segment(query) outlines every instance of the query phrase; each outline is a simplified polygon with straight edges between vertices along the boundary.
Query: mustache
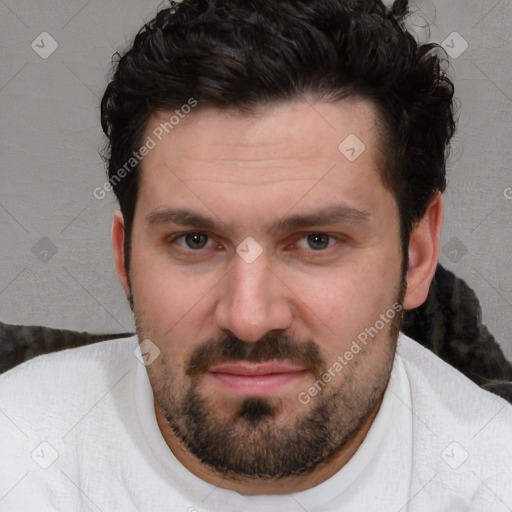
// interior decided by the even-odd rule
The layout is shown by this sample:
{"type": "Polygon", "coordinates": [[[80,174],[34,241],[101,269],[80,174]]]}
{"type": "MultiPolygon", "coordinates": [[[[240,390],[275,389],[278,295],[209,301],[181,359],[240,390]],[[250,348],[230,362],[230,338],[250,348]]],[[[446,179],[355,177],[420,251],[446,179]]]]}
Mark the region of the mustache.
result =
{"type": "Polygon", "coordinates": [[[311,340],[298,341],[286,334],[279,334],[269,333],[255,342],[245,342],[235,336],[231,335],[204,343],[196,348],[191,355],[186,367],[186,374],[193,379],[198,377],[212,367],[219,364],[229,362],[246,362],[285,361],[299,364],[312,371],[315,376],[322,375],[326,366],[318,345],[311,340]]]}

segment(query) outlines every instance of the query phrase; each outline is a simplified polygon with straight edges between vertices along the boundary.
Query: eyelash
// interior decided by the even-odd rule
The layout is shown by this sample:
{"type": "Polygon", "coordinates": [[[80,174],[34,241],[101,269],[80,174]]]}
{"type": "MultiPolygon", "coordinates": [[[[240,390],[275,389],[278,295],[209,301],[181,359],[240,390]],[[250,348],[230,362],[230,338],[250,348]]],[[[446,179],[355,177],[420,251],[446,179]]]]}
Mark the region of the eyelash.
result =
{"type": "MultiPolygon", "coordinates": [[[[315,235],[326,235],[329,239],[329,243],[333,240],[337,243],[330,245],[324,249],[318,249],[316,250],[311,248],[307,249],[303,248],[298,248],[298,250],[304,250],[310,253],[316,254],[327,253],[336,245],[338,245],[345,240],[343,237],[331,235],[329,233],[318,231],[311,232],[303,233],[294,239],[293,244],[295,245],[299,240],[306,239],[310,236],[315,235]]],[[[178,235],[169,240],[169,244],[174,244],[180,239],[184,240],[186,236],[195,234],[199,235],[203,235],[208,238],[206,243],[213,242],[213,237],[204,232],[196,231],[188,231],[190,232],[185,232],[178,235]]],[[[207,247],[209,246],[202,247],[198,249],[194,249],[177,244],[180,250],[190,253],[199,253],[206,249],[216,247],[214,246],[207,247]]],[[[218,248],[220,244],[215,244],[218,248]]]]}
{"type": "MultiPolygon", "coordinates": [[[[191,232],[186,232],[179,235],[175,237],[171,240],[171,243],[174,243],[180,239],[185,239],[186,236],[191,235],[204,235],[208,238],[207,243],[213,240],[213,237],[212,237],[206,233],[197,231],[189,231],[191,232]]],[[[208,247],[203,247],[199,249],[195,249],[182,247],[184,249],[191,252],[198,252],[206,248],[208,247]]]]}

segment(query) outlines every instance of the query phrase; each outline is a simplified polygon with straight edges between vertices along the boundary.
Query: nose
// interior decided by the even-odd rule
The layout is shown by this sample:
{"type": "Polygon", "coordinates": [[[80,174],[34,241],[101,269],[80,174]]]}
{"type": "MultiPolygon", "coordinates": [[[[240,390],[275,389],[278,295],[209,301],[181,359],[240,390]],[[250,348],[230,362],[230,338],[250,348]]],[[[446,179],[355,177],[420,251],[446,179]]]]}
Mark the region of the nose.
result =
{"type": "Polygon", "coordinates": [[[291,325],[293,316],[291,307],[292,303],[289,290],[284,283],[270,268],[266,256],[263,254],[250,264],[236,254],[233,267],[224,280],[220,292],[220,297],[217,303],[215,314],[215,321],[218,328],[227,332],[246,342],[255,342],[270,331],[288,329],[291,325]]]}

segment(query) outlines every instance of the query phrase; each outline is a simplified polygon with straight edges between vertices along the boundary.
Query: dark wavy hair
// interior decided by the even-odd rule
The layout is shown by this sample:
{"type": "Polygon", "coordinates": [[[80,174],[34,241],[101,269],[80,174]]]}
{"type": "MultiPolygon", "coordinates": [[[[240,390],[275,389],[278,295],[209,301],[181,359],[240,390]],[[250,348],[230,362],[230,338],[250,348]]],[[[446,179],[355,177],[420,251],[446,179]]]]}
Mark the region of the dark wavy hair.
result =
{"type": "Polygon", "coordinates": [[[445,60],[436,44],[418,44],[404,24],[409,11],[408,0],[396,0],[390,9],[379,0],[183,0],[163,9],[139,31],[131,47],[122,55],[115,53],[114,74],[101,101],[101,123],[108,140],[104,153],[108,168],[108,174],[125,220],[125,241],[126,265],[129,270],[130,238],[136,203],[140,169],[139,164],[121,180],[112,181],[116,173],[142,144],[144,131],[151,116],[157,112],[178,109],[193,97],[201,105],[235,109],[248,114],[270,103],[297,100],[308,97],[333,101],[349,98],[370,100],[376,107],[380,117],[382,150],[386,157],[381,173],[384,185],[393,193],[399,209],[402,248],[406,267],[409,240],[413,225],[422,218],[436,191],[443,192],[446,186],[446,163],[450,140],[455,130],[453,85],[443,68],[445,60]]]}

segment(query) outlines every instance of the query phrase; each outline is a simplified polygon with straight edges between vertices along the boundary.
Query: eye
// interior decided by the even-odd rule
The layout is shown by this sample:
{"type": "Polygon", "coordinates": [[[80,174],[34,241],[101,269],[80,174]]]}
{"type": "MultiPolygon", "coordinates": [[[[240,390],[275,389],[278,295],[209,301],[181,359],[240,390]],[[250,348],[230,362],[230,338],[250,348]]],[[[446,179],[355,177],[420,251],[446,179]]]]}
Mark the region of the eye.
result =
{"type": "MultiPolygon", "coordinates": [[[[198,250],[202,249],[206,247],[209,241],[209,236],[204,233],[200,232],[189,232],[191,233],[186,233],[175,238],[175,240],[181,247],[194,250],[198,250]]],[[[209,242],[212,244],[214,242],[209,242]]]]}
{"type": "Polygon", "coordinates": [[[336,238],[325,233],[319,233],[312,233],[304,236],[299,239],[297,243],[297,247],[304,249],[311,249],[317,251],[325,250],[333,246],[336,242],[336,238]]]}

